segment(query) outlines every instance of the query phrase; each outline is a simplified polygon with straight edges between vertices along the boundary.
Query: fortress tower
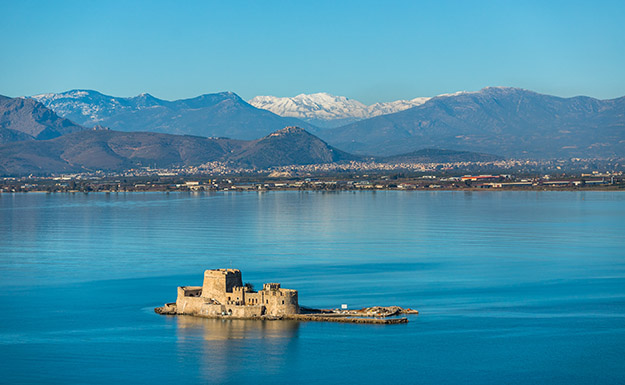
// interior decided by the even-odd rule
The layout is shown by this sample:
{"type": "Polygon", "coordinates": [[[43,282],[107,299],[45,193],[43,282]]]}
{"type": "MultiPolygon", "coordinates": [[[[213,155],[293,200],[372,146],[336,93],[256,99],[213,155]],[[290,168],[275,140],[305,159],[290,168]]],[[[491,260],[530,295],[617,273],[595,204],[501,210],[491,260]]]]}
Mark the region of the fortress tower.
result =
{"type": "Polygon", "coordinates": [[[221,316],[229,316],[241,318],[250,318],[268,315],[273,316],[281,316],[299,313],[298,292],[294,290],[281,288],[279,283],[265,283],[263,289],[256,292],[247,287],[243,286],[241,272],[236,269],[214,269],[204,271],[204,280],[202,286],[182,286],[178,288],[178,294],[176,305],[178,314],[188,314],[212,317],[221,316]]]}
{"type": "Polygon", "coordinates": [[[228,300],[228,293],[233,293],[234,287],[243,287],[241,271],[237,269],[215,269],[213,270],[206,270],[204,273],[204,278],[201,297],[212,299],[224,305],[228,300]]]}

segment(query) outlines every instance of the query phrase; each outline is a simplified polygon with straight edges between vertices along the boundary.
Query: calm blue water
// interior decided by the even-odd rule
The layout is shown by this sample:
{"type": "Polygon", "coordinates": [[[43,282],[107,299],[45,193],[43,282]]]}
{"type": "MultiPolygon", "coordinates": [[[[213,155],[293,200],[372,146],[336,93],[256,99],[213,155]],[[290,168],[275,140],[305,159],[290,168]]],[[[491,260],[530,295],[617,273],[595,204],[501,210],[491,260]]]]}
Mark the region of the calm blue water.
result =
{"type": "Polygon", "coordinates": [[[0,383],[146,383],[150,381],[185,383],[390,383],[500,383],[616,384],[625,382],[625,193],[611,192],[276,192],[268,193],[164,194],[0,194],[0,383]],[[298,289],[301,304],[320,307],[394,305],[420,309],[407,325],[373,325],[213,320],[155,315],[152,308],[175,299],[177,285],[201,283],[204,268],[239,267],[245,280],[260,286],[264,282],[281,282],[284,287],[298,289]]]}

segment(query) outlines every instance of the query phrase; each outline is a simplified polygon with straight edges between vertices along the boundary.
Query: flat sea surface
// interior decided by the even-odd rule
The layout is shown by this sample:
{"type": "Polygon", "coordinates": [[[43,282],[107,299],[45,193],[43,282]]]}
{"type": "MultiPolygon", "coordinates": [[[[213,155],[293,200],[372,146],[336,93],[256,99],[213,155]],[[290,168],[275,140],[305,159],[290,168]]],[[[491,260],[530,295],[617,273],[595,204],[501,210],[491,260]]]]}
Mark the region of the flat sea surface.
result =
{"type": "Polygon", "coordinates": [[[0,384],[223,383],[236,384],[335,383],[532,384],[625,384],[625,192],[408,192],[380,191],[376,192],[290,192],[193,194],[181,193],[72,194],[0,194],[0,384]],[[200,285],[205,268],[241,268],[244,281],[261,288],[264,282],[281,282],[283,287],[299,290],[300,304],[317,307],[396,305],[420,310],[404,325],[371,325],[278,321],[228,321],[156,315],[152,308],[175,300],[177,285],[200,285]]]}

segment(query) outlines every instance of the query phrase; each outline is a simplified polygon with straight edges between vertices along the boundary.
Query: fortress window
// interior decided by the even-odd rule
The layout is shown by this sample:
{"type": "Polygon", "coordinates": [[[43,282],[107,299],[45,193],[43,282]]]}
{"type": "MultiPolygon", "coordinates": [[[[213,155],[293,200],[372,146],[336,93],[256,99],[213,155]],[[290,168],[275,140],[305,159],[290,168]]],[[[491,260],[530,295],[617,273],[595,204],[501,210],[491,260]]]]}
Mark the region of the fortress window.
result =
{"type": "Polygon", "coordinates": [[[282,304],[284,304],[284,300],[282,300],[282,304]]]}

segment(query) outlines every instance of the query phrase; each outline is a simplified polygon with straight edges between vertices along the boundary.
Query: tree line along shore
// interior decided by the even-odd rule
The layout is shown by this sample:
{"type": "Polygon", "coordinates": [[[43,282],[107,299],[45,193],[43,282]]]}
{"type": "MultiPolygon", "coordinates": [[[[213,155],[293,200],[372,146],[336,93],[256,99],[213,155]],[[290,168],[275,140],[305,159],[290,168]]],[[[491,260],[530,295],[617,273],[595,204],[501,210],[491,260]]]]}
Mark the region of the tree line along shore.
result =
{"type": "Polygon", "coordinates": [[[10,177],[0,178],[0,193],[37,192],[62,192],[79,193],[102,192],[106,193],[119,192],[144,192],[153,191],[170,192],[181,191],[194,192],[227,191],[261,191],[284,190],[328,191],[425,190],[616,190],[625,190],[625,177],[622,172],[591,172],[578,174],[527,175],[495,174],[463,175],[459,176],[441,175],[373,174],[339,175],[324,175],[304,177],[278,176],[273,177],[253,175],[212,176],[208,175],[99,175],[79,174],[43,177],[10,177]]]}

